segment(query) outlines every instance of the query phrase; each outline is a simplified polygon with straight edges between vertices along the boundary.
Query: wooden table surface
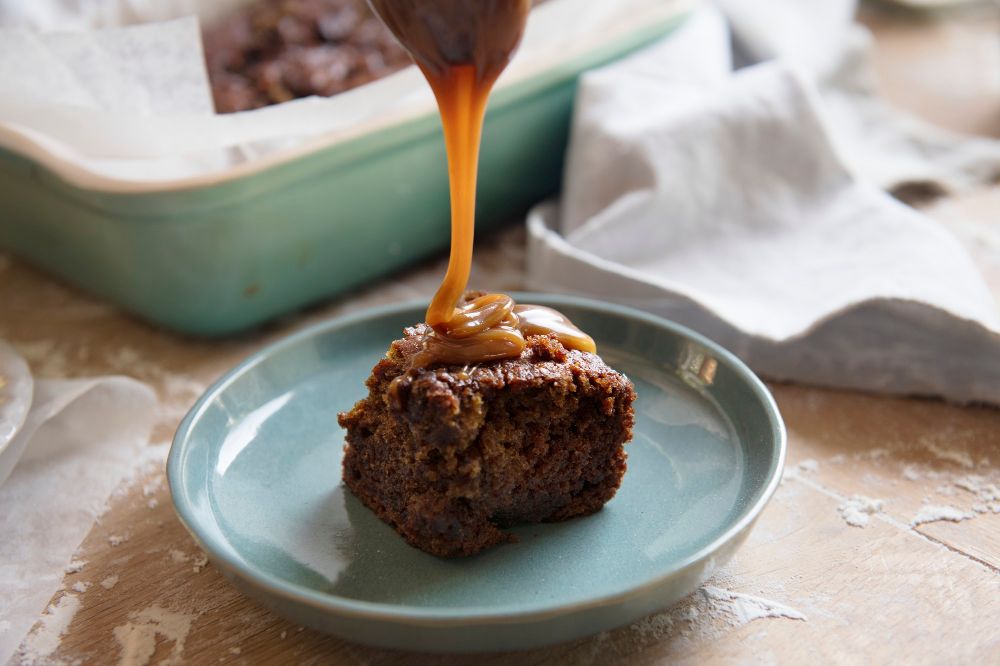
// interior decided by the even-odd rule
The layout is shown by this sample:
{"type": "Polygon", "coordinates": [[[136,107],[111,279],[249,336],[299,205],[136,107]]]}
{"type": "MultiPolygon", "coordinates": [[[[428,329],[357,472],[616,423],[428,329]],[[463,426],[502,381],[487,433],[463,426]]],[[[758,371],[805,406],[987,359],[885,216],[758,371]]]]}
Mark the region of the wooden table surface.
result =
{"type": "MultiPolygon", "coordinates": [[[[295,626],[239,595],[201,554],[175,518],[161,468],[118,492],[75,556],[88,562],[83,571],[65,576],[64,591],[77,582],[118,581],[113,585],[92,584],[80,597],[81,605],[53,658],[65,663],[491,664],[740,663],[745,662],[1000,664],[1000,497],[990,497],[989,483],[1000,485],[1000,410],[787,385],[771,385],[789,429],[789,460],[785,479],[745,546],[721,573],[676,607],[631,625],[570,644],[522,653],[458,657],[414,655],[359,646],[295,626]],[[846,524],[845,507],[854,495],[884,500],[884,508],[864,528],[846,524]],[[960,522],[932,522],[913,527],[911,522],[924,504],[949,505],[975,516],[960,522]],[[127,535],[125,542],[111,546],[109,535],[127,535]],[[120,638],[130,631],[133,639],[126,651],[120,638]],[[806,619],[787,617],[786,606],[806,619]]],[[[168,442],[181,416],[205,385],[253,350],[308,323],[376,303],[430,295],[441,273],[441,261],[245,336],[222,342],[193,341],[151,328],[11,258],[0,258],[0,335],[25,351],[37,376],[132,375],[156,388],[165,409],[151,443],[168,442]]],[[[994,11],[949,13],[937,21],[868,12],[863,18],[877,33],[877,66],[890,99],[935,122],[962,131],[1000,137],[1000,24],[994,11]]],[[[1000,302],[1000,186],[940,201],[928,211],[958,233],[983,270],[1000,302]]],[[[495,288],[518,288],[523,258],[523,232],[518,227],[479,244],[475,283],[495,288]]]]}

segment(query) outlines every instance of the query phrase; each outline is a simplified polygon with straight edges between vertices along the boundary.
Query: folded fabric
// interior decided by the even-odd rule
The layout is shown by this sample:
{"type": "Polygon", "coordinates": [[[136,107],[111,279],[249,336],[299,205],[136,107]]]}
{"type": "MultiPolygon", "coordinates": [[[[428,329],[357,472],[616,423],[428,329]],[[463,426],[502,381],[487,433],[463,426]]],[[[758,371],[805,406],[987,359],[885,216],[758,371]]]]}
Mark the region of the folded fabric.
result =
{"type": "Polygon", "coordinates": [[[6,663],[57,590],[73,554],[100,515],[111,492],[137,467],[156,416],[157,397],[147,385],[126,377],[105,377],[89,379],[36,381],[32,406],[23,425],[0,457],[3,468],[13,468],[8,478],[0,486],[0,631],[0,663],[6,663]]]}
{"type": "Polygon", "coordinates": [[[709,8],[691,19],[679,34],[628,60],[585,76],[579,92],[561,208],[539,207],[529,219],[529,281],[536,287],[585,293],[647,309],[697,329],[734,350],[759,372],[772,378],[877,391],[942,396],[958,402],[981,401],[1000,403],[1000,316],[987,285],[958,241],[933,221],[886,195],[871,178],[844,163],[839,146],[855,129],[833,132],[824,101],[805,72],[778,60],[733,71],[729,36],[721,13],[709,8]]]}

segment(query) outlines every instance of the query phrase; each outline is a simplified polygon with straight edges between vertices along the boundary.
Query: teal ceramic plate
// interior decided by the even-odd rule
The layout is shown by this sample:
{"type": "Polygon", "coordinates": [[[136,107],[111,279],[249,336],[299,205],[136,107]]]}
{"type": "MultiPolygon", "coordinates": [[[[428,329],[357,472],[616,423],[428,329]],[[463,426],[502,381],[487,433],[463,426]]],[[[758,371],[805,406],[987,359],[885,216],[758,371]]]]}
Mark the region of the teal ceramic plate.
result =
{"type": "Polygon", "coordinates": [[[784,428],[773,399],[760,381],[734,356],[704,338],[670,322],[634,310],[576,298],[522,294],[518,300],[558,307],[595,338],[604,359],[634,380],[638,394],[634,440],[628,445],[629,467],[618,495],[597,514],[568,522],[516,528],[520,543],[501,546],[466,560],[442,560],[413,549],[342,488],[339,476],[343,433],[335,418],[364,394],[364,378],[402,328],[422,318],[423,306],[410,303],[329,321],[291,336],[247,359],[207,391],[180,425],[168,462],[169,481],[178,515],[213,561],[244,592],[294,621],[355,641],[387,647],[426,651],[486,651],[521,649],[568,640],[634,621],[685,596],[722,565],[742,542],[779,482],[785,451],[784,428]]]}

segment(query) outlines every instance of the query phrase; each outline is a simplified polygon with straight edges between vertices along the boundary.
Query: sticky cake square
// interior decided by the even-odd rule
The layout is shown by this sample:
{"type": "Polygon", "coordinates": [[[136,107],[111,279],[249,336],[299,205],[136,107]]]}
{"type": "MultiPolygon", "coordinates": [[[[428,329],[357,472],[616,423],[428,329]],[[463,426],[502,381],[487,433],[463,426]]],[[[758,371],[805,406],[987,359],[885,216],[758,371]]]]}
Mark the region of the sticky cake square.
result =
{"type": "Polygon", "coordinates": [[[406,329],[404,338],[393,342],[366,382],[370,393],[348,412],[340,414],[339,422],[347,431],[342,480],[358,498],[413,546],[441,557],[463,557],[516,538],[502,529],[518,524],[559,521],[596,512],[616,493],[626,469],[625,443],[632,437],[634,391],[631,382],[593,353],[567,349],[553,336],[530,336],[521,357],[469,366],[411,368],[410,358],[419,351],[427,327],[423,324],[406,329]]]}

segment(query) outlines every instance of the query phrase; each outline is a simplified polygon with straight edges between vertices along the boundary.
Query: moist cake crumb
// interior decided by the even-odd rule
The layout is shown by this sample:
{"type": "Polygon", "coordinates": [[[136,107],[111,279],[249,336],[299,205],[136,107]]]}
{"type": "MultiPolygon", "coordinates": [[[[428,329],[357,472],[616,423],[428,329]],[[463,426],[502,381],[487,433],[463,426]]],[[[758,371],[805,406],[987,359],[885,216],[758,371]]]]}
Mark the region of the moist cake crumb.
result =
{"type": "Polygon", "coordinates": [[[412,368],[409,360],[420,348],[428,327],[424,323],[406,330],[403,338],[392,343],[385,358],[376,365],[366,383],[370,393],[338,419],[347,432],[343,469],[344,484],[370,509],[414,547],[441,557],[469,556],[493,545],[516,540],[503,529],[517,524],[560,521],[597,512],[616,493],[626,468],[624,445],[632,436],[634,390],[630,381],[595,354],[565,348],[554,336],[530,336],[520,357],[467,367],[455,366],[412,368]]]}

